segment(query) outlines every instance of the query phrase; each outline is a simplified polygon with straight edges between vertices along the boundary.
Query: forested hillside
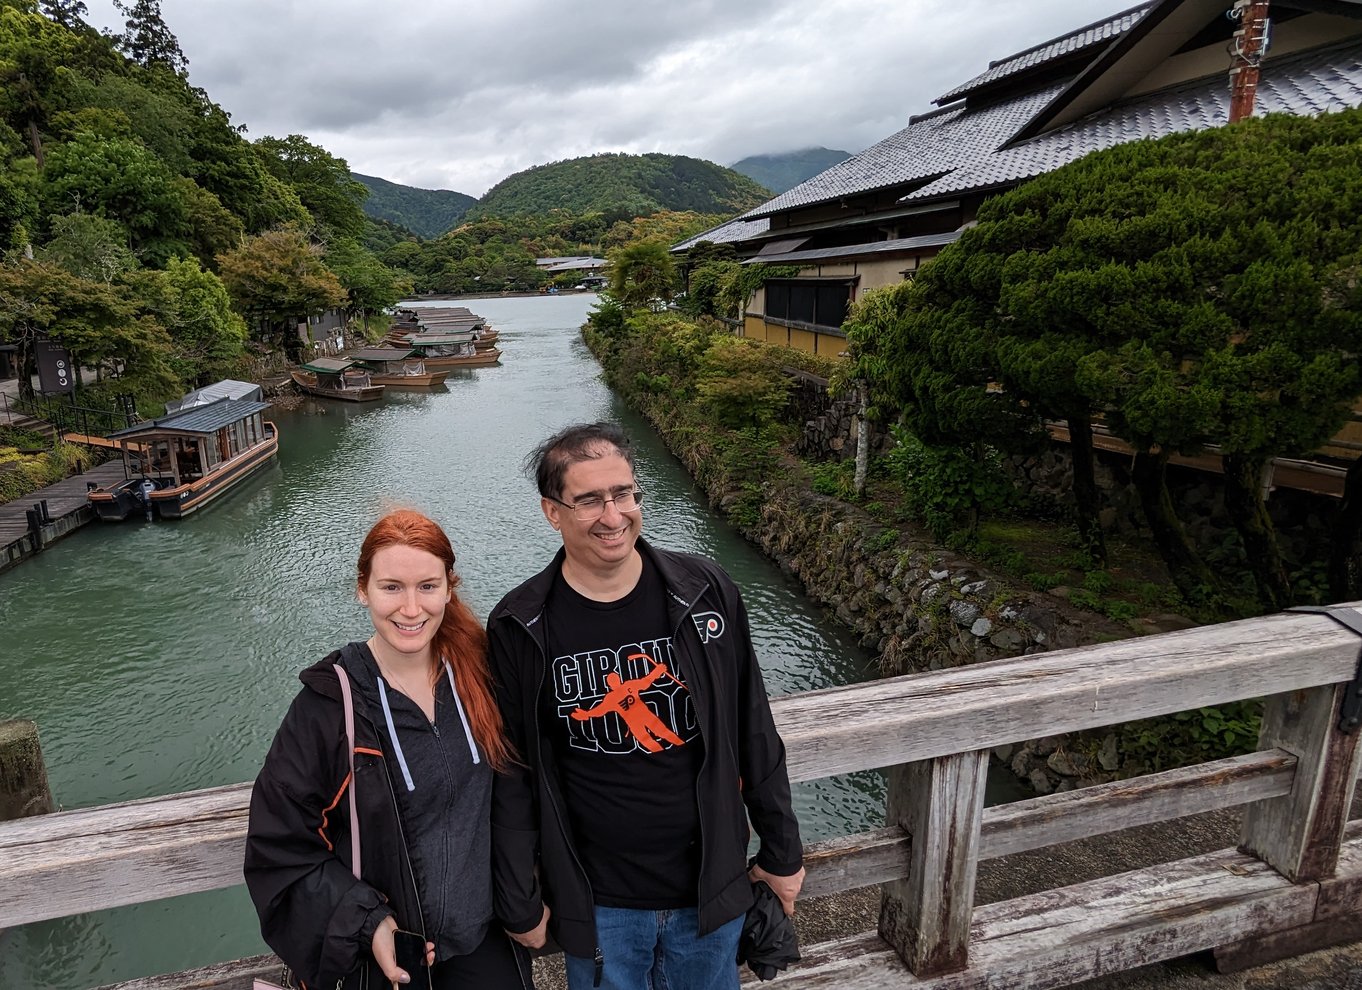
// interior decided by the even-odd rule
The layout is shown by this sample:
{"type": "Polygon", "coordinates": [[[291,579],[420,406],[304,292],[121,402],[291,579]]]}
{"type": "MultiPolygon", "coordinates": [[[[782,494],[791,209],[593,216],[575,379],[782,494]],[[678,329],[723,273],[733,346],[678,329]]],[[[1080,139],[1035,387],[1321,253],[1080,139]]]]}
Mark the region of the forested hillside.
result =
{"type": "Polygon", "coordinates": [[[468,213],[467,220],[545,213],[558,208],[576,214],[600,214],[609,222],[654,214],[663,210],[730,215],[749,209],[770,198],[769,193],[750,179],[713,163],[688,157],[654,153],[642,155],[604,154],[541,165],[512,175],[491,188],[468,213]]]}
{"type": "Polygon", "coordinates": [[[852,153],[839,150],[816,147],[786,153],[749,156],[733,164],[730,168],[748,177],[776,194],[784,192],[850,157],[852,153]]]}
{"type": "Polygon", "coordinates": [[[87,402],[130,392],[149,413],[190,387],[240,370],[249,351],[298,353],[297,323],[332,306],[361,313],[396,302],[407,285],[362,244],[369,227],[361,207],[367,189],[350,178],[348,164],[297,134],[248,142],[207,92],[190,84],[186,59],[156,0],[126,3],[126,32],[106,37],[84,23],[85,5],[77,0],[0,0],[0,342],[16,343],[25,366],[31,368],[32,344],[45,337],[67,347],[78,364],[101,370],[101,383],[85,387],[87,402]]]}
{"type": "Polygon", "coordinates": [[[370,193],[364,204],[364,211],[370,217],[398,225],[426,238],[438,237],[456,226],[473,204],[477,202],[475,197],[449,190],[430,190],[403,185],[379,178],[352,172],[352,178],[363,184],[370,193]]]}

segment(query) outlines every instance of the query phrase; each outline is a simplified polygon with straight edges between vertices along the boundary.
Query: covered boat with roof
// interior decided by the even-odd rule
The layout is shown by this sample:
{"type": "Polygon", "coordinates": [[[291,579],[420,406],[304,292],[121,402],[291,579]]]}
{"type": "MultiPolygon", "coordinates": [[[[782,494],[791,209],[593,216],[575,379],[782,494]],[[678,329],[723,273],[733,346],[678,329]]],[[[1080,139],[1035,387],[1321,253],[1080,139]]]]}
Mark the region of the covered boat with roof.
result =
{"type": "Polygon", "coordinates": [[[179,410],[157,419],[116,430],[107,437],[122,450],[126,480],[106,488],[92,488],[87,497],[91,506],[102,521],[121,521],[133,514],[170,519],[189,515],[229,492],[247,478],[268,466],[278,454],[278,430],[274,423],[263,419],[262,414],[270,405],[267,401],[224,397],[179,410]]]}

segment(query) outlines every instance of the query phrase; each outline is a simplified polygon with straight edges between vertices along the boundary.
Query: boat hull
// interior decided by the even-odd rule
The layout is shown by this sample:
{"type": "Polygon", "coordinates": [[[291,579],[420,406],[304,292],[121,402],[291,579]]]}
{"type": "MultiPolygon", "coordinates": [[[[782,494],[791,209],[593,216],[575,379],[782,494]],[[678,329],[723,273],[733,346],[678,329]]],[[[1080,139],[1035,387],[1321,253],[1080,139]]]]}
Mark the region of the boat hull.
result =
{"type": "Polygon", "coordinates": [[[370,379],[373,383],[391,387],[424,388],[432,387],[442,384],[449,375],[450,371],[439,371],[416,375],[380,374],[376,373],[370,375],[370,379]]]}
{"type": "Polygon", "coordinates": [[[294,381],[307,393],[318,397],[343,401],[360,402],[373,401],[381,399],[385,385],[374,385],[357,388],[334,389],[318,387],[315,377],[296,371],[291,371],[290,374],[294,381]]]}
{"type": "Polygon", "coordinates": [[[451,369],[465,367],[490,366],[498,363],[502,352],[498,349],[493,348],[485,351],[479,351],[471,356],[430,356],[422,358],[427,367],[443,369],[451,369]]]}

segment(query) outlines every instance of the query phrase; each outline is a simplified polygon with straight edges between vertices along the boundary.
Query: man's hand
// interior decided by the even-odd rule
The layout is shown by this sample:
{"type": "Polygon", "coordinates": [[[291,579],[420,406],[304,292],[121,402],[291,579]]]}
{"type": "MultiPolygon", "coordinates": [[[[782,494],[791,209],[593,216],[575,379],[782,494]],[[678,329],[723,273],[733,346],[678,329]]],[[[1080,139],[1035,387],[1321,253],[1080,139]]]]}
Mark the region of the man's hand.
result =
{"type": "Polygon", "coordinates": [[[749,870],[749,878],[754,882],[761,879],[767,883],[780,901],[786,916],[793,916],[795,912],[795,901],[805,879],[805,870],[802,866],[795,874],[783,877],[772,875],[754,863],[749,870]]]}
{"type": "MultiPolygon", "coordinates": [[[[393,934],[398,927],[394,917],[390,915],[381,922],[374,932],[371,945],[371,951],[378,965],[395,990],[400,985],[410,984],[411,975],[398,967],[395,959],[394,940],[393,934]]],[[[434,945],[430,942],[426,942],[426,966],[434,965],[434,945]]]]}
{"type": "Polygon", "coordinates": [[[550,915],[548,906],[544,905],[541,920],[535,928],[529,931],[522,933],[507,932],[508,936],[513,940],[528,949],[534,950],[542,948],[547,942],[547,927],[550,915]]]}

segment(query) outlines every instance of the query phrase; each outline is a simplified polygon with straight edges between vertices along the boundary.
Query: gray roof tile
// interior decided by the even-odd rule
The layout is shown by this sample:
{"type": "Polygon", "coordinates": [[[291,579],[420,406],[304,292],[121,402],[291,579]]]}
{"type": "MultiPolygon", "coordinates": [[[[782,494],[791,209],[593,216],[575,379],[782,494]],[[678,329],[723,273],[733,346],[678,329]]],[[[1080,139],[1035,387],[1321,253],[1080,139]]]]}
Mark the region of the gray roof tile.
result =
{"type": "MultiPolygon", "coordinates": [[[[904,196],[899,202],[912,203],[973,190],[1011,184],[1058,168],[1093,151],[1136,140],[1157,138],[1173,133],[1222,125],[1227,122],[1229,97],[1227,75],[1217,75],[1172,89],[1161,91],[1110,108],[1086,118],[1003,149],[984,154],[935,181],[904,196]]],[[[1362,105],[1362,43],[1354,42],[1264,63],[1255,108],[1256,115],[1279,112],[1307,115],[1362,105]]]]}
{"type": "Polygon", "coordinates": [[[745,241],[769,232],[769,221],[764,219],[752,221],[739,218],[719,225],[678,243],[669,249],[674,253],[684,251],[703,241],[709,241],[713,243],[729,243],[745,241]]]}
{"type": "Polygon", "coordinates": [[[944,104],[960,98],[973,91],[1032,67],[1080,50],[1105,45],[1131,28],[1153,4],[1145,3],[1079,29],[1069,34],[991,63],[988,70],[937,98],[934,102],[944,104]]]}
{"type": "Polygon", "coordinates": [[[270,402],[223,398],[209,404],[117,430],[108,434],[109,438],[135,437],[142,434],[168,430],[195,433],[212,433],[223,427],[269,408],[270,402]]]}
{"type": "Polygon", "coordinates": [[[1066,83],[1057,82],[979,111],[967,111],[962,103],[915,119],[909,126],[742,216],[747,221],[783,211],[913,182],[930,180],[984,157],[1010,139],[1030,118],[1062,91],[1066,83]]]}

